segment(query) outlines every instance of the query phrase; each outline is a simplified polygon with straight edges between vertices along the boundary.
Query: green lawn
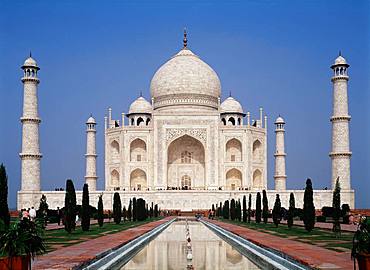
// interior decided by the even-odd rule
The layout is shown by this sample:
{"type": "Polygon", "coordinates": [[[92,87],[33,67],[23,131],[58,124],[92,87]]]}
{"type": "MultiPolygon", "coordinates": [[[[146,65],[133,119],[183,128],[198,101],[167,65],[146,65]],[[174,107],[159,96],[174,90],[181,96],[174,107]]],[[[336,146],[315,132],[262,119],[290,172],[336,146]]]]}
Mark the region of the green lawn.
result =
{"type": "Polygon", "coordinates": [[[82,231],[81,226],[75,228],[77,229],[70,234],[63,229],[53,230],[49,230],[45,231],[45,240],[47,247],[47,252],[52,251],[60,247],[65,247],[83,242],[92,239],[109,234],[112,234],[134,227],[150,222],[161,219],[162,218],[153,218],[145,221],[131,222],[127,221],[118,225],[112,222],[110,223],[104,223],[103,227],[99,228],[98,224],[91,225],[89,231],[82,231]]]}
{"type": "Polygon", "coordinates": [[[290,230],[286,224],[281,224],[276,228],[274,224],[270,223],[265,224],[263,223],[258,224],[253,221],[250,223],[243,223],[243,222],[220,219],[220,221],[231,223],[237,225],[258,231],[266,233],[271,234],[284,238],[288,238],[295,241],[298,241],[314,245],[321,246],[321,247],[339,252],[346,252],[351,250],[352,246],[352,239],[354,233],[350,232],[342,232],[339,238],[336,237],[334,233],[328,230],[314,228],[311,232],[307,232],[303,227],[297,226],[293,226],[290,230]]]}

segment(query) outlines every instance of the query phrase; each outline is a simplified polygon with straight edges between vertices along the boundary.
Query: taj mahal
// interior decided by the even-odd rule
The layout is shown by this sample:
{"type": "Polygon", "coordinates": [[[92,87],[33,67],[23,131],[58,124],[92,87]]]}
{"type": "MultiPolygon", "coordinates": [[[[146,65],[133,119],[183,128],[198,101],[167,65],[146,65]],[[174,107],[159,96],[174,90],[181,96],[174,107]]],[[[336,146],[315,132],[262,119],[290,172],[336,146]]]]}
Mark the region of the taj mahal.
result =
{"type": "MultiPolygon", "coordinates": [[[[174,55],[155,72],[150,84],[150,100],[146,100],[142,95],[132,102],[127,112],[121,113],[119,119],[114,119],[111,108],[107,109],[107,114],[104,118],[105,142],[105,153],[96,153],[96,120],[91,115],[86,122],[86,166],[85,181],[89,186],[91,206],[97,206],[98,197],[103,193],[104,208],[111,210],[115,191],[120,194],[123,205],[127,205],[130,198],[141,197],[148,202],[153,202],[163,209],[189,211],[207,209],[212,205],[231,198],[240,199],[245,195],[252,194],[254,205],[256,193],[266,189],[271,209],[276,194],[280,194],[282,206],[288,208],[289,194],[294,193],[297,207],[302,207],[304,190],[287,190],[287,182],[285,142],[285,122],[282,116],[276,116],[270,126],[274,126],[276,140],[274,156],[275,160],[275,171],[269,173],[274,179],[274,190],[268,190],[267,183],[267,138],[268,118],[262,107],[255,116],[248,112],[232,95],[221,101],[221,82],[216,72],[198,56],[188,48],[187,34],[184,32],[182,49],[174,55]],[[104,155],[105,174],[98,176],[96,168],[97,155],[104,155]],[[97,181],[104,178],[105,190],[97,190],[97,181]]],[[[17,204],[18,209],[38,206],[41,195],[45,194],[50,208],[63,207],[65,191],[41,191],[41,155],[39,143],[39,127],[41,119],[38,113],[38,101],[39,67],[31,55],[22,65],[24,90],[22,123],[21,176],[21,189],[18,193],[17,204]]],[[[347,203],[354,209],[354,192],[351,188],[350,165],[351,153],[350,149],[349,126],[350,119],[347,92],[349,66],[343,56],[339,55],[331,66],[333,87],[332,116],[328,121],[332,128],[332,149],[329,156],[332,162],[332,172],[331,181],[333,189],[337,178],[341,185],[342,203],[347,203]]],[[[332,205],[332,189],[328,190],[314,190],[314,198],[315,208],[332,205]]],[[[77,191],[77,202],[81,203],[82,191],[77,191]]],[[[306,176],[302,175],[302,188],[306,176]]]]}

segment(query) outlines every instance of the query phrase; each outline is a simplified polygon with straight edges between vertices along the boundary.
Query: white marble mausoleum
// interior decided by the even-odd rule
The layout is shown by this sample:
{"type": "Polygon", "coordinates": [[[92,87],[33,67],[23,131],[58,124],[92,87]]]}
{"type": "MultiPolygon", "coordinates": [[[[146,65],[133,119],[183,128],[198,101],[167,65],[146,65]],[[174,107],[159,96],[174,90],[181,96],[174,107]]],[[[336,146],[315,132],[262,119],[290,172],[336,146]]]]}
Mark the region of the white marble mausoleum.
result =
{"type": "MultiPolygon", "coordinates": [[[[91,116],[86,123],[87,148],[86,153],[86,172],[85,179],[90,191],[90,204],[96,206],[99,194],[103,194],[105,209],[112,208],[113,192],[119,192],[124,205],[131,197],[143,197],[149,202],[157,203],[161,209],[175,209],[184,210],[209,209],[211,204],[252,194],[254,203],[256,193],[266,189],[271,209],[277,192],[281,195],[282,206],[287,207],[291,191],[295,194],[297,207],[302,207],[304,190],[286,190],[287,177],[285,166],[285,120],[280,116],[274,121],[276,138],[275,153],[275,171],[270,173],[274,178],[275,186],[273,190],[267,190],[267,118],[262,108],[254,115],[247,111],[232,95],[221,101],[221,82],[216,72],[187,46],[187,38],[185,32],[183,47],[156,71],[150,83],[150,100],[145,99],[142,95],[133,101],[126,113],[122,113],[119,119],[113,119],[111,107],[105,119],[105,171],[104,176],[105,190],[96,190],[97,175],[96,166],[96,154],[96,120],[91,116]]],[[[18,194],[18,209],[38,205],[41,195],[45,193],[50,208],[64,207],[64,191],[41,191],[41,178],[40,161],[42,157],[39,145],[39,125],[41,121],[38,114],[37,87],[39,83],[38,73],[39,68],[35,60],[30,56],[23,65],[24,100],[22,121],[22,150],[20,154],[22,166],[22,186],[18,194]]],[[[351,188],[350,167],[349,122],[347,90],[348,76],[347,70],[349,66],[343,57],[339,56],[333,65],[333,115],[330,120],[332,124],[332,150],[329,154],[332,160],[332,188],[338,176],[342,189],[342,203],[348,203],[354,208],[354,192],[351,188]]],[[[315,207],[331,206],[332,190],[314,190],[315,207]]],[[[80,203],[82,192],[78,190],[77,198],[80,203]]]]}

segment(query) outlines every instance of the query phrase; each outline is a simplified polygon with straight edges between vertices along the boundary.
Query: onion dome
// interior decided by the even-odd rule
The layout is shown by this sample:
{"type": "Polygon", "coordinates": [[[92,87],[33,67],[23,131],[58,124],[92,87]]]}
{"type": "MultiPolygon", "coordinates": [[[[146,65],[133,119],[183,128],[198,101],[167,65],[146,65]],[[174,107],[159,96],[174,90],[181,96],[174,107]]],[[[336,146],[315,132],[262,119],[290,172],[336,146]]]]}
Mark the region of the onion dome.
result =
{"type": "Polygon", "coordinates": [[[285,124],[285,123],[284,119],[280,116],[276,119],[275,124],[285,124]]]}
{"type": "Polygon", "coordinates": [[[96,124],[96,123],[95,119],[91,116],[90,116],[87,121],[86,124],[96,124]]]}
{"type": "Polygon", "coordinates": [[[231,96],[224,100],[220,106],[221,112],[222,113],[235,113],[244,114],[243,111],[243,109],[240,103],[232,97],[231,96]]]}
{"type": "Polygon", "coordinates": [[[349,67],[349,65],[346,60],[341,54],[341,52],[339,52],[339,56],[335,59],[334,64],[330,67],[332,68],[338,66],[344,66],[349,67]]]}
{"type": "Polygon", "coordinates": [[[152,112],[152,105],[143,97],[141,96],[135,100],[130,106],[129,110],[129,114],[140,113],[151,114],[152,112]]]}
{"type": "Polygon", "coordinates": [[[212,107],[217,109],[218,103],[218,99],[221,93],[221,84],[217,74],[213,69],[190,50],[187,47],[186,32],[184,35],[184,47],[175,55],[158,69],[151,80],[150,88],[151,96],[154,100],[154,106],[155,108],[167,106],[182,105],[195,105],[212,107]]]}
{"type": "Polygon", "coordinates": [[[37,62],[33,59],[31,53],[30,53],[29,57],[26,59],[22,67],[23,68],[28,67],[32,67],[38,69],[40,68],[37,66],[37,62]]]}
{"type": "Polygon", "coordinates": [[[340,55],[341,56],[338,56],[335,60],[335,65],[347,64],[346,59],[340,55]]]}

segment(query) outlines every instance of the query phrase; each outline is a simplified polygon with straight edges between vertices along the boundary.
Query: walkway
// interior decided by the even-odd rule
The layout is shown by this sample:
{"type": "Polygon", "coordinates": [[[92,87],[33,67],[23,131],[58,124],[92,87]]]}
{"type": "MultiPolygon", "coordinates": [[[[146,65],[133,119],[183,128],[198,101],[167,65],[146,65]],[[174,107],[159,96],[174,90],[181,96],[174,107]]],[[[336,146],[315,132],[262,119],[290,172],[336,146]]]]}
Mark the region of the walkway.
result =
{"type": "Polygon", "coordinates": [[[350,254],[346,253],[339,253],[316,246],[287,239],[253,230],[243,227],[235,225],[214,220],[206,220],[217,225],[227,230],[260,246],[269,248],[285,254],[297,261],[316,269],[353,269],[353,261],[351,261],[350,254]]]}
{"type": "MultiPolygon", "coordinates": [[[[51,230],[64,229],[65,227],[62,223],[59,225],[56,223],[48,223],[46,227],[46,230],[51,230]]],[[[91,219],[90,221],[90,225],[97,224],[98,222],[98,220],[96,219],[91,219]]],[[[111,222],[113,222],[113,219],[104,219],[104,223],[111,222]]],[[[81,225],[81,221],[78,221],[76,225],[76,227],[82,226],[81,225]]]]}
{"type": "Polygon", "coordinates": [[[127,243],[149,231],[171,219],[172,217],[168,217],[163,219],[145,224],[113,234],[100,237],[78,244],[63,248],[37,257],[32,265],[32,269],[56,269],[60,270],[67,269],[71,269],[83,263],[94,259],[101,253],[110,249],[115,249],[127,243]]]}
{"type": "MultiPolygon", "coordinates": [[[[322,222],[315,222],[315,228],[325,229],[330,230],[332,230],[333,226],[333,224],[332,223],[322,222]]],[[[343,231],[354,232],[356,231],[358,226],[354,224],[341,224],[341,230],[343,231]]],[[[299,220],[294,220],[294,225],[303,227],[304,225],[303,221],[299,220]]],[[[273,223],[273,222],[272,218],[269,218],[268,221],[269,223],[273,223]]],[[[287,222],[286,220],[282,220],[281,223],[283,224],[287,224],[287,222]]]]}

